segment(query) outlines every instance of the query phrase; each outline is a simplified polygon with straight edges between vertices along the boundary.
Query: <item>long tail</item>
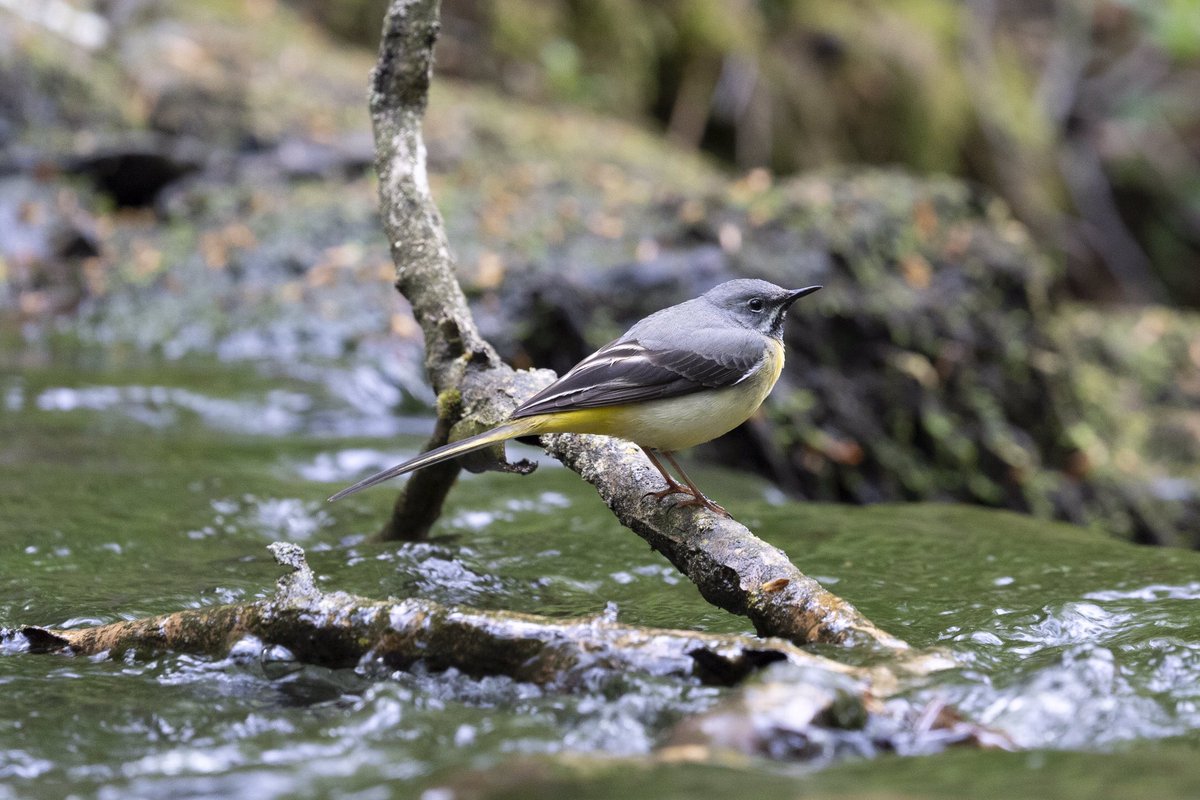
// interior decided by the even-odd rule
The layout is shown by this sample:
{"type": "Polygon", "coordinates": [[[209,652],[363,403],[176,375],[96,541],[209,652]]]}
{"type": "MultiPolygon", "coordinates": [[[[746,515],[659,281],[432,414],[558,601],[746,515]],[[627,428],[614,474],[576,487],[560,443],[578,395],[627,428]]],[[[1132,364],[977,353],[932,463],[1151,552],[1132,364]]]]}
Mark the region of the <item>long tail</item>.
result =
{"type": "Polygon", "coordinates": [[[503,424],[495,428],[465,439],[442,446],[426,452],[414,458],[366,478],[340,491],[327,499],[332,502],[400,475],[454,458],[499,442],[536,432],[540,425],[542,418],[535,416],[503,424]]]}

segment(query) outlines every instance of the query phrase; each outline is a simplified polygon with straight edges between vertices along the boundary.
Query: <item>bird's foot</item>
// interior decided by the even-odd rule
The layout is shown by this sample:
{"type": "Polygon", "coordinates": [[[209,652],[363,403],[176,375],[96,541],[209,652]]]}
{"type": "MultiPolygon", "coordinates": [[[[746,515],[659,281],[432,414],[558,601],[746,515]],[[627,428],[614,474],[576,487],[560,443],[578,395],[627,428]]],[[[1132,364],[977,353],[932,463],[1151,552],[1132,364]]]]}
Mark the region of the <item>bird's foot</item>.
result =
{"type": "Polygon", "coordinates": [[[692,495],[691,491],[686,487],[679,484],[674,484],[663,490],[659,491],[650,491],[643,494],[643,499],[650,498],[660,501],[674,494],[683,494],[692,495]]]}
{"type": "Polygon", "coordinates": [[[658,502],[672,495],[681,494],[687,495],[687,499],[682,500],[674,504],[674,507],[679,508],[694,506],[701,506],[720,515],[727,517],[732,517],[723,507],[711,500],[701,493],[695,493],[689,487],[679,484],[669,485],[666,490],[646,492],[642,498],[652,497],[658,502]]]}
{"type": "Polygon", "coordinates": [[[689,498],[681,501],[675,504],[677,508],[693,506],[701,506],[717,514],[729,518],[733,517],[728,511],[718,504],[711,500],[701,493],[697,494],[687,491],[689,498]]]}
{"type": "Polygon", "coordinates": [[[675,468],[684,478],[686,485],[678,482],[663,466],[655,454],[655,450],[648,448],[644,448],[644,452],[665,481],[667,488],[663,490],[644,493],[643,498],[652,497],[660,501],[671,495],[680,494],[688,495],[688,499],[676,503],[676,507],[701,506],[720,515],[727,517],[732,517],[724,508],[710,500],[698,489],[671,455],[665,451],[661,453],[675,468]]]}

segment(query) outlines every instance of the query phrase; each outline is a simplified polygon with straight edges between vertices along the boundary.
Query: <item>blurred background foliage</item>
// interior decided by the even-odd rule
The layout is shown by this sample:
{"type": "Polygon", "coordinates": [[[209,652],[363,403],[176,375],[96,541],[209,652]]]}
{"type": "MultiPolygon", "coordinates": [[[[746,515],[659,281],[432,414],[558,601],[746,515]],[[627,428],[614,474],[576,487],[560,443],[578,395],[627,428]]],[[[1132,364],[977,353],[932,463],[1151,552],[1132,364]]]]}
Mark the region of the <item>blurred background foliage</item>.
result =
{"type": "MultiPolygon", "coordinates": [[[[809,315],[790,322],[796,385],[774,396],[770,424],[709,448],[722,463],[763,472],[795,496],[853,502],[932,499],[984,503],[1089,524],[1144,542],[1200,544],[1200,50],[1200,0],[809,0],[579,0],[444,0],[437,78],[426,122],[430,176],[477,318],[511,363],[564,369],[634,319],[737,273],[826,284],[809,315]]],[[[7,322],[74,326],[81,339],[163,355],[208,354],[324,373],[334,394],[374,399],[359,409],[367,420],[425,407],[419,332],[389,290],[393,268],[378,224],[366,92],[386,0],[0,0],[0,368],[7,322]],[[365,385],[343,378],[347,358],[365,385]]],[[[11,341],[37,341],[33,324],[11,341]]]]}
{"type": "MultiPolygon", "coordinates": [[[[900,164],[922,173],[948,173],[982,183],[1000,195],[1065,266],[1064,289],[1077,298],[1200,305],[1200,2],[1193,0],[672,0],[650,3],[627,0],[446,0],[440,72],[490,84],[527,100],[578,104],[637,120],[653,120],[681,145],[704,151],[740,170],[762,166],[783,174],[839,163],[900,164]]],[[[373,47],[387,0],[290,0],[340,37],[373,47]]]]}

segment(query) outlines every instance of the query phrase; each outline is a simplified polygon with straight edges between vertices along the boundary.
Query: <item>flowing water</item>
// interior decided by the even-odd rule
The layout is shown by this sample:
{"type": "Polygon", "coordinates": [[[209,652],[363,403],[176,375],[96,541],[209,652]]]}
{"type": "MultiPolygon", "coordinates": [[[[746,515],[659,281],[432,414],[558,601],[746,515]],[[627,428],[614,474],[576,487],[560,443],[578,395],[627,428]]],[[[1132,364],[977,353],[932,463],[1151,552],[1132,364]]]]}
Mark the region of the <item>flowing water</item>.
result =
{"type": "MultiPolygon", "coordinates": [[[[407,797],[478,771],[479,792],[494,796],[657,797],[740,792],[818,796],[1200,797],[1200,610],[1200,556],[1191,552],[1134,548],[1091,532],[1004,513],[935,505],[858,508],[791,503],[754,479],[697,468],[697,477],[734,514],[882,626],[918,646],[942,646],[958,656],[959,668],[932,676],[907,691],[913,704],[950,703],[971,718],[1007,733],[1021,752],[952,750],[933,755],[858,757],[815,766],[754,760],[722,766],[651,764],[631,758],[648,754],[677,719],[713,706],[730,690],[631,675],[616,684],[562,693],[504,679],[415,671],[383,675],[298,665],[284,652],[237,652],[222,660],[164,654],[147,661],[30,655],[10,636],[0,659],[0,797],[407,797]]],[[[323,588],[562,616],[598,613],[613,602],[627,623],[748,632],[747,621],[710,607],[667,562],[614,522],[590,488],[549,460],[533,476],[484,475],[462,480],[431,542],[381,543],[372,539],[393,495],[382,488],[330,506],[322,498],[355,477],[414,451],[423,423],[372,411],[361,397],[380,397],[382,382],[331,366],[321,379],[190,356],[163,363],[119,348],[102,351],[46,343],[7,349],[0,375],[0,625],[79,626],[264,596],[280,572],[265,548],[275,540],[302,544],[323,588]]]]}

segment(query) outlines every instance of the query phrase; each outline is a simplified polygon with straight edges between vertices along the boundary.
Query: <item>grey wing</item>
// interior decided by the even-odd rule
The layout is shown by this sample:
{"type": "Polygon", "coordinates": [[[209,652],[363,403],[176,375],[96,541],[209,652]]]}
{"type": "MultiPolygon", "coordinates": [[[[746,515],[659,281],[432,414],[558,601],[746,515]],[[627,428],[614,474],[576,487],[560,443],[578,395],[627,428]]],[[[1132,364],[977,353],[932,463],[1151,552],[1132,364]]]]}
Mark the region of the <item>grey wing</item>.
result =
{"type": "Polygon", "coordinates": [[[623,338],[608,344],[580,363],[554,383],[531,398],[513,413],[513,419],[549,412],[608,406],[681,396],[707,388],[717,388],[733,385],[753,374],[764,358],[765,346],[761,336],[749,331],[715,333],[705,332],[692,337],[688,349],[672,348],[642,343],[635,339],[623,338]]]}

